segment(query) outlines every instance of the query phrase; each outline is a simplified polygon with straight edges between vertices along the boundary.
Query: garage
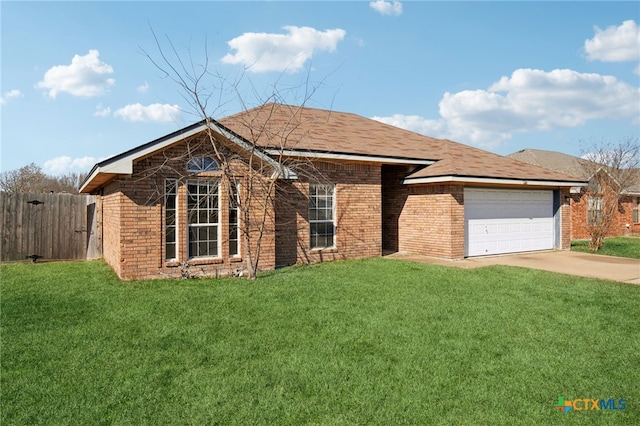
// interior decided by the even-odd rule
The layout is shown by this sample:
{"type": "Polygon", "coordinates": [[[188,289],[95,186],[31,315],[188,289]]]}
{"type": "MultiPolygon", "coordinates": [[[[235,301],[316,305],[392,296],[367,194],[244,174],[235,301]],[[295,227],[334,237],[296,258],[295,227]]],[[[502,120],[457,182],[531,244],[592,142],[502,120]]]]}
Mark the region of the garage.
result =
{"type": "Polygon", "coordinates": [[[554,216],[554,194],[552,190],[517,190],[473,188],[465,188],[464,192],[465,230],[465,257],[554,249],[556,226],[554,216]]]}

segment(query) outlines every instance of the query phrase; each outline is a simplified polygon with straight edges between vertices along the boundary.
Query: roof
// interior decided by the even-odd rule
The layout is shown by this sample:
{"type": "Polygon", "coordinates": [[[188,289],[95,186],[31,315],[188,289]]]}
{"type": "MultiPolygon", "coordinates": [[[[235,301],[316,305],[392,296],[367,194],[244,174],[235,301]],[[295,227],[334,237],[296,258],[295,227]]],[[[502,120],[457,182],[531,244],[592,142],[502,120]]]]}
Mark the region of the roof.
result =
{"type": "MultiPolygon", "coordinates": [[[[80,189],[83,193],[95,191],[117,175],[131,174],[135,161],[205,130],[207,125],[230,141],[246,149],[254,143],[260,149],[257,153],[263,157],[279,155],[374,162],[385,164],[407,164],[415,166],[413,173],[405,178],[405,184],[443,182],[471,182],[526,185],[530,184],[556,186],[582,186],[583,179],[492,153],[449,140],[433,138],[350,113],[273,103],[269,103],[219,120],[207,119],[108,159],[95,165],[80,189]]],[[[295,177],[292,170],[286,170],[281,174],[285,177],[295,177]]]]}
{"type": "Polygon", "coordinates": [[[259,146],[275,151],[284,150],[292,154],[296,152],[306,156],[310,154],[354,155],[401,160],[426,166],[406,178],[405,183],[412,183],[440,181],[462,181],[466,178],[478,178],[504,180],[519,180],[573,184],[579,185],[584,179],[550,170],[445,139],[436,139],[360,116],[355,114],[271,103],[219,120],[244,138],[255,140],[259,146]]]}
{"type": "MultiPolygon", "coordinates": [[[[554,151],[531,149],[524,149],[507,156],[533,165],[543,166],[549,169],[578,177],[584,180],[589,180],[596,169],[600,170],[601,166],[585,159],[554,151]]],[[[629,169],[631,173],[631,180],[630,185],[624,192],[630,194],[640,194],[640,169],[629,169]]]]}
{"type": "Polygon", "coordinates": [[[531,149],[525,149],[508,155],[508,157],[522,161],[531,164],[543,167],[560,172],[587,180],[591,177],[590,174],[593,167],[589,167],[589,161],[584,159],[559,152],[554,151],[531,149]]]}

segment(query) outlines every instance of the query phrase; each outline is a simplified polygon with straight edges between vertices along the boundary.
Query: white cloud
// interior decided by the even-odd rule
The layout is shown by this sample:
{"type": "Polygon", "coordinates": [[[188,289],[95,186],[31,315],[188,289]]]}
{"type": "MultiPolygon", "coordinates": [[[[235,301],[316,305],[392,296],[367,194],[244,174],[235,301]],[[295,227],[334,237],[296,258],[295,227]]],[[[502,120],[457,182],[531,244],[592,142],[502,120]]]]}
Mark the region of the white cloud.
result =
{"type": "Polygon", "coordinates": [[[147,92],[149,88],[149,84],[145,81],[145,83],[137,88],[137,91],[140,93],[145,93],[147,92]]]}
{"type": "Polygon", "coordinates": [[[447,138],[490,148],[494,148],[508,141],[514,133],[541,131],[580,126],[590,120],[603,119],[620,119],[629,118],[635,121],[640,114],[640,89],[618,80],[614,77],[595,74],[587,74],[565,69],[548,72],[532,69],[520,69],[513,72],[511,77],[503,77],[486,90],[467,90],[455,93],[445,93],[439,104],[440,117],[436,120],[413,116],[374,117],[378,120],[434,137],[447,138]]]}
{"type": "Polygon", "coordinates": [[[55,99],[58,93],[66,92],[74,96],[87,97],[94,97],[102,94],[111,86],[115,83],[115,79],[107,77],[115,72],[112,67],[99,59],[99,51],[93,49],[85,56],[76,55],[73,57],[70,65],[58,65],[51,68],[45,73],[43,80],[36,84],[35,88],[47,89],[50,97],[55,99]]]}
{"type": "Polygon", "coordinates": [[[93,115],[96,116],[102,117],[106,117],[110,115],[111,111],[110,107],[104,107],[101,103],[96,106],[96,110],[93,115]]]}
{"type": "Polygon", "coordinates": [[[178,105],[160,104],[157,103],[145,106],[139,103],[131,104],[117,110],[113,114],[114,116],[122,118],[126,121],[139,122],[165,122],[165,123],[178,121],[180,117],[181,113],[178,105]]]}
{"type": "Polygon", "coordinates": [[[426,119],[418,115],[409,115],[395,114],[388,117],[373,116],[372,119],[401,128],[413,131],[414,132],[426,135],[442,134],[444,130],[442,121],[426,119]]]}
{"type": "Polygon", "coordinates": [[[597,60],[607,62],[619,62],[640,60],[640,27],[632,20],[628,20],[623,22],[620,26],[610,26],[604,30],[594,27],[595,35],[592,39],[585,40],[584,48],[589,60],[597,60]]]}
{"type": "Polygon", "coordinates": [[[285,26],[286,34],[252,33],[245,33],[229,41],[228,45],[235,53],[229,53],[222,58],[222,62],[230,64],[243,64],[251,72],[285,71],[294,73],[302,69],[305,63],[312,58],[316,51],[326,51],[331,52],[335,51],[338,43],[344,39],[346,32],[341,29],[334,29],[323,31],[319,31],[313,28],[307,27],[285,26]]]}
{"type": "Polygon", "coordinates": [[[44,162],[44,171],[49,174],[58,174],[73,171],[86,171],[97,162],[96,158],[88,156],[73,158],[66,156],[59,156],[44,162]]]}
{"type": "Polygon", "coordinates": [[[369,6],[377,12],[383,15],[393,15],[398,16],[402,14],[403,8],[401,2],[397,1],[393,1],[393,3],[382,0],[377,0],[369,2],[369,6]]]}
{"type": "Polygon", "coordinates": [[[24,95],[20,90],[14,89],[4,93],[0,99],[0,105],[3,105],[10,101],[14,99],[20,98],[25,96],[24,95]]]}

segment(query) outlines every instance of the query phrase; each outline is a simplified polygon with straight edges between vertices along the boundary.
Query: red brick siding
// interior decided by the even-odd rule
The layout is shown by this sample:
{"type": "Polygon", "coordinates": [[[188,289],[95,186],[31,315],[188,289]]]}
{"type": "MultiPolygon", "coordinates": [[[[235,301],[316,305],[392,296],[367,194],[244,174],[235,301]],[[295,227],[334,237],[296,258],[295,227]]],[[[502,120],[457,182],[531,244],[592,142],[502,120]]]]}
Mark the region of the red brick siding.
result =
{"type": "Polygon", "coordinates": [[[560,189],[560,200],[561,204],[560,211],[561,229],[560,246],[559,248],[563,250],[568,250],[571,246],[571,215],[572,213],[570,205],[570,196],[568,188],[560,189]]]}
{"type": "Polygon", "coordinates": [[[406,252],[438,257],[457,259],[464,257],[464,218],[463,185],[420,184],[404,185],[401,180],[411,171],[406,166],[384,166],[383,171],[383,214],[384,246],[385,250],[406,252]]]}
{"type": "MultiPolygon", "coordinates": [[[[187,158],[185,144],[181,144],[134,163],[134,171],[131,176],[121,177],[107,185],[103,192],[104,258],[122,279],[139,279],[169,277],[180,277],[184,271],[194,275],[225,275],[238,268],[247,255],[245,244],[240,242],[240,258],[230,258],[228,244],[228,200],[226,188],[221,184],[220,197],[220,256],[214,259],[188,259],[186,241],[187,237],[186,190],[186,179],[216,177],[217,173],[203,173],[198,176],[186,176],[187,158]],[[164,246],[164,187],[166,178],[179,179],[178,187],[177,260],[172,262],[165,261],[164,246]]],[[[267,199],[267,228],[263,236],[260,269],[269,269],[275,267],[273,220],[273,210],[267,199]]],[[[246,186],[247,168],[240,160],[233,160],[231,167],[241,186],[241,192],[246,186]]],[[[211,154],[205,145],[190,145],[190,156],[211,154]]],[[[265,204],[265,199],[258,196],[256,200],[260,205],[265,204]]],[[[261,212],[253,211],[251,217],[255,217],[261,212]]]]}
{"type": "MultiPolygon", "coordinates": [[[[629,235],[633,233],[640,233],[640,223],[633,223],[634,196],[624,196],[619,202],[618,209],[613,221],[607,233],[609,237],[629,235]]],[[[588,222],[588,195],[583,187],[581,194],[571,194],[571,239],[586,239],[590,238],[588,222]]]]}
{"type": "Polygon", "coordinates": [[[102,221],[103,243],[103,256],[105,260],[114,270],[119,276],[121,273],[121,266],[120,261],[121,257],[120,236],[121,229],[120,222],[120,199],[122,195],[119,191],[119,185],[113,182],[107,185],[103,192],[102,201],[102,221]]]}
{"type": "Polygon", "coordinates": [[[457,259],[464,257],[464,218],[463,185],[438,185],[420,184],[408,186],[405,204],[398,221],[399,237],[399,251],[403,251],[430,256],[457,259]]]}
{"type": "Polygon", "coordinates": [[[348,259],[380,256],[382,252],[380,166],[360,163],[339,163],[317,162],[302,172],[298,181],[281,182],[278,187],[276,206],[276,246],[275,255],[277,265],[288,265],[296,263],[311,263],[339,259],[348,259]],[[336,240],[335,248],[316,250],[310,250],[310,227],[308,219],[309,199],[309,185],[314,182],[335,184],[336,240]]]}

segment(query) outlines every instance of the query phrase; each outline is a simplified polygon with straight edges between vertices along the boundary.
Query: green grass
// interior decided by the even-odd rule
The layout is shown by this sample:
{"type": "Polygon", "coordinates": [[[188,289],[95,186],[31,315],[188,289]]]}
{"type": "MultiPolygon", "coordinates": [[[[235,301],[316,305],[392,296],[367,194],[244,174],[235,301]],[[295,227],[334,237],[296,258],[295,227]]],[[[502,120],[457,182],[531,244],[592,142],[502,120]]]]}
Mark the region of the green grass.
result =
{"type": "Polygon", "coordinates": [[[103,262],[15,264],[1,266],[1,425],[92,424],[175,425],[230,424],[248,425],[351,424],[637,424],[640,420],[640,287],[518,268],[496,267],[467,270],[382,259],[372,259],[289,268],[262,274],[258,280],[186,280],[121,283],[103,262]],[[625,411],[586,411],[563,414],[554,409],[558,398],[626,398],[625,411]]]}
{"type": "Polygon", "coordinates": [[[640,259],[640,237],[609,237],[611,238],[606,238],[604,244],[600,250],[594,251],[589,250],[589,240],[573,240],[571,246],[571,250],[596,254],[606,255],[640,259]]]}

